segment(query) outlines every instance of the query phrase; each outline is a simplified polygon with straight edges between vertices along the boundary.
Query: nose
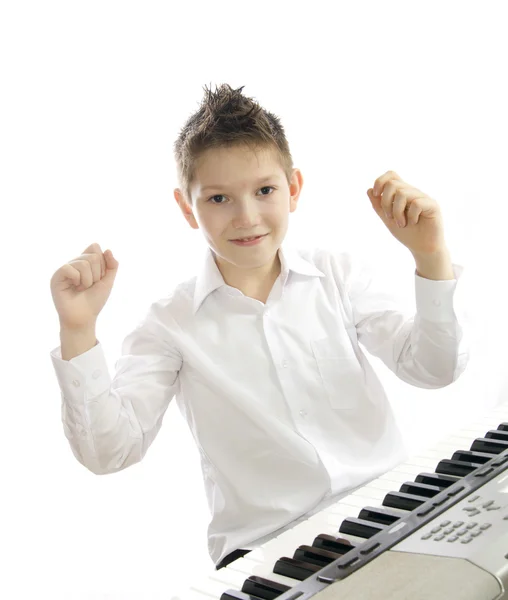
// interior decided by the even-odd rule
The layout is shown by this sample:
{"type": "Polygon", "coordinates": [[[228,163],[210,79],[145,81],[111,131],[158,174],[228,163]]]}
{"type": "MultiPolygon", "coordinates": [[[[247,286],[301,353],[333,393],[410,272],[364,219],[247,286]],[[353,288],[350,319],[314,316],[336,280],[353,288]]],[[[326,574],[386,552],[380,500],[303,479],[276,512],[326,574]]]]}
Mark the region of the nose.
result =
{"type": "Polygon", "coordinates": [[[248,230],[252,230],[259,221],[259,212],[256,203],[248,200],[244,202],[238,202],[234,208],[234,212],[232,221],[232,225],[236,228],[248,230]]]}

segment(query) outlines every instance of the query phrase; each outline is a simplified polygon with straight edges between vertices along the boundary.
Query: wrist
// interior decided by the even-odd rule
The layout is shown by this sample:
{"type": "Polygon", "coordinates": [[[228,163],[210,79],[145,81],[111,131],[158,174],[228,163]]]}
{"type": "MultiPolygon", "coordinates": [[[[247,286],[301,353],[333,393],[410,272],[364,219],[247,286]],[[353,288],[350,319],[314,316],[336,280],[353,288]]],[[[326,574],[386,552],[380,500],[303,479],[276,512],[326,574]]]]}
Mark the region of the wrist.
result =
{"type": "Polygon", "coordinates": [[[417,274],[421,277],[434,280],[446,280],[455,279],[455,276],[449,251],[446,247],[435,252],[422,254],[412,253],[415,261],[417,274]]]}

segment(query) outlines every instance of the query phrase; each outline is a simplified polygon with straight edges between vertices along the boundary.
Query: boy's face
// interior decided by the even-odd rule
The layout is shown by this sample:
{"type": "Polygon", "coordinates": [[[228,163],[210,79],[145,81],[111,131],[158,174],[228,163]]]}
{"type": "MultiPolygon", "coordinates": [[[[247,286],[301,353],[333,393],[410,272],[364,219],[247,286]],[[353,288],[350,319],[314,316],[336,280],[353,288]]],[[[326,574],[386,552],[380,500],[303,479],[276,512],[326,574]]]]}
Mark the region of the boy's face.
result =
{"type": "Polygon", "coordinates": [[[272,150],[268,149],[255,151],[242,147],[212,149],[205,152],[198,161],[195,177],[190,189],[192,207],[186,203],[180,190],[174,189],[174,195],[186,219],[192,228],[201,229],[220,266],[227,262],[227,269],[252,269],[272,266],[274,258],[287,232],[289,213],[295,211],[303,182],[299,169],[293,169],[290,186],[272,150]],[[232,243],[233,239],[255,236],[267,233],[260,243],[252,246],[242,246],[232,243]]]}

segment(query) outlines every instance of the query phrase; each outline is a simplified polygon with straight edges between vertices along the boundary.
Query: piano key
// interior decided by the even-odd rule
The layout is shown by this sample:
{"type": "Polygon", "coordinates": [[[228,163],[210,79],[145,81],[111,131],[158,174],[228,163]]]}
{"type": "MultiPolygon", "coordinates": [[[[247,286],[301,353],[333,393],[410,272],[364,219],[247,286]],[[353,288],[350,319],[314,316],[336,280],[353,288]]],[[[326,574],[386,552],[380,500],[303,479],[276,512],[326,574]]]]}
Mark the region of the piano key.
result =
{"type": "Polygon", "coordinates": [[[323,567],[288,557],[282,557],[275,563],[274,572],[276,573],[302,581],[311,576],[322,569],[323,567]]]}
{"type": "Polygon", "coordinates": [[[451,458],[453,460],[457,460],[467,462],[472,462],[477,463],[484,464],[496,456],[496,454],[480,452],[469,451],[463,450],[459,450],[454,452],[451,458]]]}
{"type": "Polygon", "coordinates": [[[415,482],[420,483],[424,483],[432,485],[440,486],[444,489],[451,486],[456,482],[460,480],[460,476],[456,476],[439,473],[434,473],[422,472],[415,478],[415,482]]]}
{"type": "Polygon", "coordinates": [[[429,465],[426,467],[419,465],[403,465],[405,466],[397,467],[393,470],[398,473],[402,473],[406,475],[412,476],[416,476],[422,471],[429,470],[434,471],[436,465],[429,465]]]}
{"type": "Polygon", "coordinates": [[[342,537],[337,537],[333,535],[323,534],[319,534],[314,540],[312,544],[313,547],[320,548],[334,552],[344,554],[356,547],[348,540],[342,537]]]}
{"type": "Polygon", "coordinates": [[[388,526],[363,519],[349,517],[343,521],[338,532],[353,535],[363,538],[369,538],[381,531],[385,530],[388,526]]]}
{"type": "Polygon", "coordinates": [[[189,588],[179,594],[177,597],[178,600],[211,600],[212,596],[208,594],[203,594],[202,592],[198,592],[189,588]]]}
{"type": "Polygon", "coordinates": [[[367,485],[372,485],[375,489],[387,491],[391,491],[395,489],[403,483],[407,481],[407,476],[400,475],[400,481],[396,481],[388,479],[379,478],[375,480],[370,481],[367,485]]]}
{"type": "Polygon", "coordinates": [[[241,591],[236,590],[232,589],[227,589],[221,596],[221,600],[262,600],[255,596],[252,596],[241,591]]]}
{"type": "Polygon", "coordinates": [[[331,550],[327,550],[308,545],[301,545],[294,551],[293,557],[295,560],[299,560],[323,567],[340,558],[345,553],[339,553],[331,550]]]}
{"type": "Polygon", "coordinates": [[[384,507],[365,506],[359,513],[358,518],[387,525],[391,525],[402,517],[407,515],[409,511],[401,511],[396,509],[384,507]]]}
{"type": "Polygon", "coordinates": [[[199,592],[217,600],[220,600],[222,594],[225,592],[226,588],[225,584],[222,582],[214,580],[208,577],[198,577],[193,583],[190,588],[193,591],[199,592]]]}
{"type": "Polygon", "coordinates": [[[399,491],[410,494],[414,494],[428,498],[432,498],[443,490],[438,486],[414,482],[406,482],[401,486],[399,491]]]}
{"type": "Polygon", "coordinates": [[[484,437],[487,438],[498,439],[508,441],[508,432],[502,431],[496,429],[492,430],[487,431],[484,437]]]}
{"type": "Polygon", "coordinates": [[[274,563],[265,563],[265,564],[249,560],[247,555],[231,563],[224,568],[228,570],[237,571],[245,574],[245,578],[246,578],[252,575],[256,575],[285,585],[292,586],[296,585],[297,580],[280,575],[273,572],[274,563]]]}
{"type": "Polygon", "coordinates": [[[462,477],[468,474],[481,466],[481,463],[469,463],[461,461],[452,460],[448,459],[443,459],[438,465],[435,472],[452,475],[456,475],[462,477]]]}
{"type": "Polygon", "coordinates": [[[382,503],[383,506],[398,508],[400,508],[411,511],[420,506],[425,502],[428,501],[428,498],[417,495],[400,492],[389,492],[386,496],[382,503]]]}
{"type": "Polygon", "coordinates": [[[226,588],[226,586],[233,587],[236,589],[241,589],[243,584],[245,580],[245,574],[238,571],[229,570],[226,568],[222,568],[218,570],[214,570],[207,575],[211,580],[222,582],[226,588]]]}
{"type": "Polygon", "coordinates": [[[508,440],[501,440],[489,438],[478,438],[472,443],[471,450],[475,451],[492,453],[497,454],[501,453],[508,448],[508,440]]]}
{"type": "Polygon", "coordinates": [[[290,586],[285,585],[263,578],[256,576],[250,576],[244,583],[241,591],[247,594],[251,594],[264,600],[273,600],[286,591],[291,590],[290,586]]]}
{"type": "Polygon", "coordinates": [[[340,501],[345,500],[348,498],[362,499],[373,500],[382,500],[386,492],[384,489],[378,488],[374,482],[370,482],[364,486],[360,489],[355,491],[351,494],[340,501]]]}
{"type": "Polygon", "coordinates": [[[395,487],[407,481],[408,477],[407,473],[392,472],[388,472],[384,475],[383,475],[376,480],[375,481],[391,482],[394,485],[391,487],[395,487]]]}

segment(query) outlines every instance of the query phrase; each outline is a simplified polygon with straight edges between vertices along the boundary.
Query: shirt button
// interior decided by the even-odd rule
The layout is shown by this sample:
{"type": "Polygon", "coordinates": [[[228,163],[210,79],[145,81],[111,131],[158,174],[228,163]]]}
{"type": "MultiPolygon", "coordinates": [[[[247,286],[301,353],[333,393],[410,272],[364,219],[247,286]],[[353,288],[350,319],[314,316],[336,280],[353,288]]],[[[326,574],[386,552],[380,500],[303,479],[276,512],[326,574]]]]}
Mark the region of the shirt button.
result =
{"type": "Polygon", "coordinates": [[[304,417],[308,415],[307,411],[302,409],[302,410],[299,411],[300,416],[304,417]]]}
{"type": "Polygon", "coordinates": [[[288,362],[287,360],[283,360],[282,363],[281,362],[283,368],[287,368],[288,366],[288,362]]]}
{"type": "Polygon", "coordinates": [[[79,380],[75,380],[72,382],[75,387],[79,387],[80,385],[80,384],[79,380]]]}
{"type": "Polygon", "coordinates": [[[433,302],[434,305],[437,306],[441,306],[441,301],[437,299],[434,299],[433,302]]]}
{"type": "Polygon", "coordinates": [[[95,370],[97,371],[94,371],[92,375],[93,379],[96,379],[100,377],[101,373],[101,371],[99,370],[95,370]]]}

